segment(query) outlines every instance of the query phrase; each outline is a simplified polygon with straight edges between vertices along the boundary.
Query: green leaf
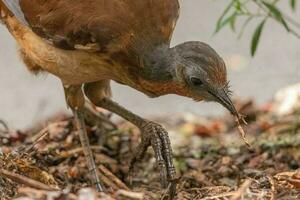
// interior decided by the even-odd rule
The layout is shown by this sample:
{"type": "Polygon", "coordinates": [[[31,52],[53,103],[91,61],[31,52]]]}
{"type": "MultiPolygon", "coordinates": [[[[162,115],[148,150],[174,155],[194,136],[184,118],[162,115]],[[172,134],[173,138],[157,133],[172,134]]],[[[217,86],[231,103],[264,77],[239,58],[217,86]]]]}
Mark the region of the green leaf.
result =
{"type": "Polygon", "coordinates": [[[230,26],[232,31],[235,32],[236,26],[236,18],[237,14],[235,13],[233,17],[230,21],[230,26]]]}
{"type": "Polygon", "coordinates": [[[267,7],[272,15],[278,19],[282,18],[282,14],[281,13],[277,7],[265,1],[261,2],[267,7]]]}
{"type": "Polygon", "coordinates": [[[290,29],[287,23],[284,18],[283,19],[282,17],[280,21],[288,33],[289,31],[290,33],[290,29]]]}
{"type": "Polygon", "coordinates": [[[219,31],[216,30],[220,30],[222,27],[222,25],[224,22],[223,23],[224,19],[223,21],[224,18],[234,5],[234,4],[236,1],[237,0],[232,0],[225,9],[222,14],[219,18],[216,25],[216,29],[215,33],[219,31]]]}
{"type": "Polygon", "coordinates": [[[241,12],[242,10],[242,6],[240,1],[236,1],[235,6],[235,8],[237,12],[241,12]]]}
{"type": "Polygon", "coordinates": [[[266,19],[262,21],[257,27],[253,35],[251,45],[251,55],[254,56],[256,52],[259,42],[262,32],[263,29],[266,22],[266,19]]]}
{"type": "Polygon", "coordinates": [[[296,7],[296,5],[297,1],[295,0],[289,0],[290,5],[293,11],[295,11],[296,7]]]}
{"type": "Polygon", "coordinates": [[[230,24],[231,27],[234,32],[235,25],[235,21],[237,14],[235,11],[234,13],[229,16],[220,22],[216,28],[215,33],[218,33],[222,28],[228,24],[230,24]]]}
{"type": "Polygon", "coordinates": [[[246,19],[248,20],[245,20],[240,31],[239,36],[238,34],[238,38],[239,40],[242,36],[247,26],[254,17],[252,16],[251,16],[246,19]]]}
{"type": "Polygon", "coordinates": [[[270,14],[272,14],[275,18],[278,21],[283,25],[288,32],[290,31],[288,24],[286,22],[283,17],[281,12],[276,6],[269,3],[265,1],[261,2],[267,7],[270,12],[270,14]]]}

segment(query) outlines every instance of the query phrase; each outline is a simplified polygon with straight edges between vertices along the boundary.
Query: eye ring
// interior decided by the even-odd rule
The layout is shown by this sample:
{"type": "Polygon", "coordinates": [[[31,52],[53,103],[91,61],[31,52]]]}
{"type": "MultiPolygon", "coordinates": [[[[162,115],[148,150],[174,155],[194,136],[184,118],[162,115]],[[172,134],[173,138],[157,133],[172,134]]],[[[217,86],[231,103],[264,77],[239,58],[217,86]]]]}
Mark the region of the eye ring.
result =
{"type": "Polygon", "coordinates": [[[195,86],[202,86],[204,84],[202,80],[198,78],[194,77],[191,77],[190,79],[192,84],[195,86]]]}

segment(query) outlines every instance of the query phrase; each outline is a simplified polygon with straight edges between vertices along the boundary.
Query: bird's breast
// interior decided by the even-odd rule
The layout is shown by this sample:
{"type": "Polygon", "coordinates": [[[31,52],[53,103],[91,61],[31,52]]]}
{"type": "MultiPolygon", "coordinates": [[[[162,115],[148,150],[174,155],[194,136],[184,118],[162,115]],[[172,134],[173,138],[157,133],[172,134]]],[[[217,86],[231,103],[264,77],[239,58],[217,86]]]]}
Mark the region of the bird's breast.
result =
{"type": "Polygon", "coordinates": [[[193,94],[191,92],[186,86],[185,84],[176,82],[171,80],[167,81],[160,81],[156,82],[140,79],[139,80],[139,84],[141,87],[139,90],[146,94],[150,97],[157,97],[169,94],[176,94],[182,96],[189,97],[193,98],[193,94]]]}

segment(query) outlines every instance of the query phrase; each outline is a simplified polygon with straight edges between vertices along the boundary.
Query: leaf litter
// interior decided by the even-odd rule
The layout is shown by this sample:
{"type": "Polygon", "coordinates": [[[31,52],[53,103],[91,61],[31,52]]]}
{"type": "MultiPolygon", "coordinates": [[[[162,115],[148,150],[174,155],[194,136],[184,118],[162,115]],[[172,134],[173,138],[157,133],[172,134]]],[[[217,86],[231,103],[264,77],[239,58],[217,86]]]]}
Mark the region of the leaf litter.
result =
{"type": "MultiPolygon", "coordinates": [[[[203,199],[208,200],[236,200],[240,199],[249,200],[259,199],[266,200],[280,199],[285,200],[300,199],[300,139],[300,115],[297,111],[285,116],[278,116],[274,114],[271,104],[258,107],[252,100],[235,102],[239,111],[249,123],[245,128],[251,149],[237,136],[236,122],[234,118],[227,116],[216,118],[203,118],[190,114],[184,114],[176,116],[162,116],[152,119],[163,124],[169,131],[173,146],[174,154],[174,161],[180,178],[178,183],[176,199],[181,200],[203,199]]],[[[64,114],[58,114],[49,119],[47,127],[36,123],[30,129],[22,131],[9,130],[8,126],[2,120],[0,130],[0,199],[37,200],[85,199],[90,200],[102,199],[106,200],[121,199],[168,199],[164,189],[160,189],[159,177],[152,150],[148,150],[143,160],[137,164],[130,183],[128,179],[128,167],[132,154],[140,139],[140,131],[128,122],[123,121],[112,123],[109,118],[105,119],[105,127],[99,119],[88,123],[87,128],[96,163],[99,168],[101,179],[106,188],[106,193],[98,193],[90,187],[87,167],[78,136],[72,122],[72,117],[64,114]]],[[[245,133],[240,129],[243,138],[245,133]]]]}

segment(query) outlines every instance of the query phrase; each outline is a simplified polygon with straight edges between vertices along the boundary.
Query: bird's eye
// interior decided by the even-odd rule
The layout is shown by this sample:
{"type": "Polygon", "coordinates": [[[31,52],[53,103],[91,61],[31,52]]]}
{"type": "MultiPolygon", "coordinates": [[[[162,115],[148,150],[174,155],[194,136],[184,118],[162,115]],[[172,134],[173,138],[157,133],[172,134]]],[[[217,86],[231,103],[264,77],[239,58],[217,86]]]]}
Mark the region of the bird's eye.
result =
{"type": "Polygon", "coordinates": [[[198,78],[193,77],[192,76],[191,81],[194,86],[202,86],[203,84],[203,82],[198,78]]]}

